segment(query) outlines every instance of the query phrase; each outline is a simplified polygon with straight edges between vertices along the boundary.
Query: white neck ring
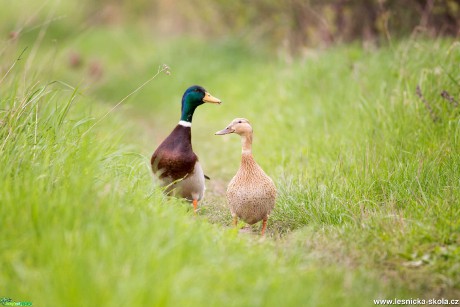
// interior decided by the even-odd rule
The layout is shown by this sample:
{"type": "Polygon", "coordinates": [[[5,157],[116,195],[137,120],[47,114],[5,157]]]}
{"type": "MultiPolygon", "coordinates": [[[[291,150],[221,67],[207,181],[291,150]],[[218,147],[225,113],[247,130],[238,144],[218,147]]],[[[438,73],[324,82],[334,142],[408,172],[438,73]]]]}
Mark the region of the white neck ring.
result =
{"type": "Polygon", "coordinates": [[[181,120],[180,120],[178,124],[185,127],[191,127],[192,125],[192,123],[190,122],[185,121],[181,120]]]}

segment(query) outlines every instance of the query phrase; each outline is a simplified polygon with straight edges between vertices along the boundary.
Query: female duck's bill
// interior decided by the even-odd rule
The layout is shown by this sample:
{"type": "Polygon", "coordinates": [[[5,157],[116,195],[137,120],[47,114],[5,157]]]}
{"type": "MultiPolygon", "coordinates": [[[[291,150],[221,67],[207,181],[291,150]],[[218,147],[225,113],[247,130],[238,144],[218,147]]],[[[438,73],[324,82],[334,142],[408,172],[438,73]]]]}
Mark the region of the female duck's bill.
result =
{"type": "Polygon", "coordinates": [[[216,132],[215,135],[223,135],[233,133],[241,134],[243,132],[251,132],[252,134],[252,126],[251,128],[250,123],[247,119],[243,118],[236,118],[224,129],[216,132]],[[239,125],[241,124],[248,124],[246,125],[239,125]],[[246,131],[246,130],[250,130],[251,131],[246,131]]]}

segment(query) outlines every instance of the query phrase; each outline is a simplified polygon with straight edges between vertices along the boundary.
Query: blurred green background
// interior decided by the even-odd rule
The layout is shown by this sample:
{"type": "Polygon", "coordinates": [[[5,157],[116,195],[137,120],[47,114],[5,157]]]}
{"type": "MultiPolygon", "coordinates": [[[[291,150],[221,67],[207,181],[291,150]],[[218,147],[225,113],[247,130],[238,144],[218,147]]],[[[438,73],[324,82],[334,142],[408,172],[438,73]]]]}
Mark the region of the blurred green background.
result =
{"type": "Polygon", "coordinates": [[[4,2],[2,30],[19,31],[33,27],[43,22],[42,18],[48,15],[51,19],[60,21],[50,23],[51,32],[61,39],[69,38],[95,26],[122,27],[131,26],[144,28],[156,36],[163,37],[182,35],[211,38],[233,37],[251,44],[267,44],[276,50],[301,51],[306,48],[356,41],[366,41],[374,43],[381,43],[390,37],[397,38],[407,37],[415,32],[424,32],[427,36],[447,35],[454,36],[458,34],[460,10],[459,2],[452,0],[407,0],[403,2],[392,0],[343,0],[327,1],[301,0],[278,1],[264,0],[252,2],[240,1],[212,1],[202,0],[190,1],[104,0],[94,1],[85,0],[81,1],[36,1],[4,2]],[[15,13],[16,19],[5,18],[15,13]],[[49,7],[54,13],[50,16],[49,7]]]}
{"type": "MultiPolygon", "coordinates": [[[[167,55],[172,52],[193,58],[193,51],[164,46],[164,41],[188,39],[196,42],[195,47],[212,56],[212,51],[218,50],[221,57],[219,46],[226,44],[226,56],[233,59],[232,67],[238,63],[238,53],[250,53],[282,58],[288,62],[296,55],[307,56],[320,48],[347,43],[360,43],[367,49],[390,44],[395,41],[412,36],[430,38],[442,36],[454,37],[458,34],[460,23],[460,4],[453,0],[408,0],[403,2],[391,0],[374,0],[300,1],[296,0],[282,1],[263,0],[251,3],[243,1],[149,1],[145,0],[125,1],[120,0],[80,1],[32,1],[6,1],[2,3],[0,30],[3,34],[4,52],[7,45],[17,43],[29,45],[36,40],[48,45],[72,47],[74,52],[69,55],[70,65],[77,66],[92,59],[93,73],[97,75],[105,62],[128,60],[134,62],[145,55],[134,52],[132,44],[141,40],[150,47],[145,50],[155,64],[158,58],[168,61],[167,55]],[[104,44],[106,40],[115,40],[119,42],[109,53],[104,44]],[[110,29],[111,37],[106,37],[105,29],[110,29]],[[96,32],[103,32],[99,37],[96,32]]],[[[152,68],[150,63],[144,63],[144,68],[152,68]]]]}

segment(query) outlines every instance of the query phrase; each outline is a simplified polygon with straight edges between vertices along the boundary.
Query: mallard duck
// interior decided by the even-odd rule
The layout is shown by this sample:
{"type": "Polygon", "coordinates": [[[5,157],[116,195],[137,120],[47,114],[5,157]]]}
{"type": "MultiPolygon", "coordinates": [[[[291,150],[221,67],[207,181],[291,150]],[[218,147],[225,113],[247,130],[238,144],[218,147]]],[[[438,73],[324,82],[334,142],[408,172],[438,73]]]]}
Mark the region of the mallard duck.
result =
{"type": "Polygon", "coordinates": [[[239,218],[251,225],[263,220],[261,235],[263,236],[265,232],[269,216],[274,207],[277,193],[276,188],[272,180],[255,161],[252,154],[252,150],[253,130],[248,120],[243,118],[236,118],[224,129],[215,133],[217,135],[223,135],[231,133],[236,133],[241,136],[242,150],[241,164],[236,174],[230,182],[227,189],[226,195],[229,208],[233,218],[233,223],[236,227],[239,218]]]}
{"type": "Polygon", "coordinates": [[[194,85],[188,88],[183,95],[182,100],[181,117],[179,123],[164,141],[160,144],[151,157],[151,164],[153,173],[159,178],[162,186],[166,187],[165,191],[169,195],[180,196],[192,202],[196,214],[198,203],[204,196],[205,186],[205,176],[198,160],[197,155],[193,152],[191,140],[191,128],[193,115],[196,108],[204,103],[215,103],[220,104],[221,100],[213,96],[202,87],[194,85]]]}

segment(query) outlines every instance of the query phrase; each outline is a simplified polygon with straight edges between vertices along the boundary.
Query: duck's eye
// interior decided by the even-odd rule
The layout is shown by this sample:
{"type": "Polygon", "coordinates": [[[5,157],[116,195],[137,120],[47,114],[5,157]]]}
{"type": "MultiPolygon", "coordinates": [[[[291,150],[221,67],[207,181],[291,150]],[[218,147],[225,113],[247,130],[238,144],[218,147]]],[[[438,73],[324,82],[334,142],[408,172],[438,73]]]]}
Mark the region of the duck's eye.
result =
{"type": "Polygon", "coordinates": [[[238,120],[238,123],[242,123],[241,119],[239,122],[238,120]]]}

